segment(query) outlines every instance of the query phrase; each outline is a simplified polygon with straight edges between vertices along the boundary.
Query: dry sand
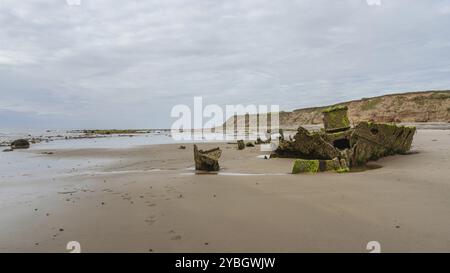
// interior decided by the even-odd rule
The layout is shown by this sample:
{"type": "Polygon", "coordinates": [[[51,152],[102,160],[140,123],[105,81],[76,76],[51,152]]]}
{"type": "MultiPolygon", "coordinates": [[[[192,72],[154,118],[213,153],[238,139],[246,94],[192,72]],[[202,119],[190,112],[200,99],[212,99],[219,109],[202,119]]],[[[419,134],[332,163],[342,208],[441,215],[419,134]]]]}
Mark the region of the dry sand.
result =
{"type": "Polygon", "coordinates": [[[3,187],[2,192],[14,191],[22,193],[13,199],[8,199],[2,194],[0,217],[0,252],[66,252],[67,241],[80,241],[83,252],[367,252],[366,245],[369,241],[379,241],[383,252],[450,252],[450,130],[419,130],[413,142],[413,154],[388,157],[376,162],[382,168],[346,174],[322,173],[315,175],[290,175],[293,159],[261,159],[258,147],[238,151],[233,144],[200,144],[200,148],[220,146],[223,150],[220,174],[194,174],[192,145],[187,144],[187,150],[180,150],[177,145],[160,145],[123,149],[51,150],[55,154],[41,156],[59,159],[110,160],[115,161],[88,172],[75,172],[62,178],[31,182],[26,180],[3,187]]]}

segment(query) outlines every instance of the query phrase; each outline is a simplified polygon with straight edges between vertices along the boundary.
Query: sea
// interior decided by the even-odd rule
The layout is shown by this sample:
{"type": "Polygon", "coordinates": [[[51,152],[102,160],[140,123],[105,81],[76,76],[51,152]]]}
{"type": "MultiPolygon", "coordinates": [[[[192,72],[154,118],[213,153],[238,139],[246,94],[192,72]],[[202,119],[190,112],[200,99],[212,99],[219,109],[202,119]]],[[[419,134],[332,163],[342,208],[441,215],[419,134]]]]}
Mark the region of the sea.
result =
{"type": "MultiPolygon", "coordinates": [[[[190,131],[185,133],[183,139],[178,139],[172,136],[170,130],[150,130],[146,133],[117,135],[102,135],[91,138],[80,138],[83,134],[83,130],[54,129],[50,130],[28,129],[0,129],[0,196],[2,186],[8,185],[12,185],[18,181],[25,181],[30,182],[38,180],[53,180],[61,177],[87,173],[91,174],[101,170],[111,160],[105,159],[65,158],[54,157],[45,155],[45,152],[58,150],[99,148],[110,149],[130,148],[145,145],[172,144],[181,143],[199,143],[206,142],[223,141],[223,135],[210,133],[206,134],[193,133],[194,141],[187,137],[192,135],[190,131]],[[9,145],[13,140],[22,139],[41,139],[36,143],[32,143],[29,149],[23,150],[15,150],[11,152],[1,152],[10,148],[9,145]]],[[[244,136],[232,135],[226,139],[236,139],[244,136]]]]}

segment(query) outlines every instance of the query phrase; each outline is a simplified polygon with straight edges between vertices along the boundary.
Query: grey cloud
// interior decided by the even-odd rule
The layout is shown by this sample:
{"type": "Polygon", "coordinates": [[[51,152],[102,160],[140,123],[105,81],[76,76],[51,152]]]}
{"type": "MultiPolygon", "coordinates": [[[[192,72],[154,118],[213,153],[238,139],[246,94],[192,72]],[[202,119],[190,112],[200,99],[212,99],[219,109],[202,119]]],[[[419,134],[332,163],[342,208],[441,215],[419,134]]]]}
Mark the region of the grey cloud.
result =
{"type": "Polygon", "coordinates": [[[450,1],[384,0],[382,6],[368,6],[365,0],[300,0],[296,1],[242,0],[217,1],[205,0],[116,1],[108,0],[82,0],[81,7],[68,7],[64,0],[19,1],[1,0],[0,8],[0,110],[8,111],[8,121],[13,120],[16,111],[18,125],[29,126],[24,121],[24,113],[52,117],[44,120],[40,119],[33,124],[43,127],[169,127],[171,123],[170,110],[176,104],[192,104],[193,96],[204,96],[205,103],[228,104],[279,104],[283,110],[320,105],[392,92],[433,89],[447,89],[450,85],[449,73],[450,67],[450,1]]]}

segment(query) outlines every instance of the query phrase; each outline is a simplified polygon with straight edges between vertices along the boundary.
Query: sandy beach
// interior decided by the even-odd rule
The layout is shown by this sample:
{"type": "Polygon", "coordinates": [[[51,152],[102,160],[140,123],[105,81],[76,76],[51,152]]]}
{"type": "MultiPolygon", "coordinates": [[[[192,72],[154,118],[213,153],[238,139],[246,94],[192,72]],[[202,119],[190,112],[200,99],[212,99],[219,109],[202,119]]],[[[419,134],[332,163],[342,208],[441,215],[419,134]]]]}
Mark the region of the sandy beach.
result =
{"type": "MultiPolygon", "coordinates": [[[[192,143],[184,150],[179,149],[179,144],[153,145],[111,149],[98,148],[78,149],[53,149],[22,151],[16,153],[28,153],[37,161],[45,159],[55,163],[68,162],[74,166],[61,175],[36,178],[18,170],[18,180],[2,176],[0,186],[0,252],[67,252],[66,245],[69,241],[79,241],[83,252],[368,252],[365,245],[370,241],[379,241],[383,252],[450,252],[450,130],[417,130],[411,154],[387,157],[370,164],[374,169],[343,174],[327,173],[290,175],[293,159],[264,159],[258,147],[237,151],[236,145],[223,143],[199,144],[200,148],[222,147],[223,154],[220,160],[221,169],[218,174],[195,174],[192,143]]],[[[55,168],[51,163],[40,167],[43,171],[55,168]]]]}

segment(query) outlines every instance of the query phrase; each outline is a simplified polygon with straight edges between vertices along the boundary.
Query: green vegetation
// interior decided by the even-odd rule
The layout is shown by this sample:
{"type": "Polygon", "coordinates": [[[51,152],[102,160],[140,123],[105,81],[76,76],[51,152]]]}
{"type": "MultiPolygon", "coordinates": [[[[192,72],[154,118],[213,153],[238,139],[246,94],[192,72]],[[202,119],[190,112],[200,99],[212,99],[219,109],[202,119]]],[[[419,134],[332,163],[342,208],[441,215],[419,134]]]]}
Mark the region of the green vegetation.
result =
{"type": "Polygon", "coordinates": [[[348,118],[347,112],[348,108],[347,106],[336,106],[327,109],[323,111],[324,119],[324,126],[326,131],[329,132],[338,131],[342,129],[346,129],[350,127],[350,122],[348,118]]]}
{"type": "Polygon", "coordinates": [[[343,168],[340,168],[336,169],[336,172],[339,173],[345,173],[350,172],[350,169],[347,167],[343,168]]]}
{"type": "Polygon", "coordinates": [[[450,92],[444,93],[441,92],[437,93],[433,93],[430,95],[422,95],[414,97],[412,100],[416,103],[420,105],[424,105],[426,100],[428,99],[437,100],[441,100],[450,99],[450,92]]]}
{"type": "Polygon", "coordinates": [[[297,159],[299,160],[295,160],[294,165],[292,171],[293,174],[304,173],[317,173],[319,170],[319,160],[309,160],[297,159]]]}
{"type": "Polygon", "coordinates": [[[412,99],[416,104],[423,106],[425,104],[426,96],[417,96],[412,99]]]}
{"type": "Polygon", "coordinates": [[[364,111],[373,110],[378,104],[382,102],[382,98],[373,98],[375,99],[371,99],[365,100],[361,106],[361,110],[364,111]]]}
{"type": "Polygon", "coordinates": [[[430,99],[435,99],[440,100],[449,99],[450,97],[450,93],[434,93],[429,96],[430,99]]]}

